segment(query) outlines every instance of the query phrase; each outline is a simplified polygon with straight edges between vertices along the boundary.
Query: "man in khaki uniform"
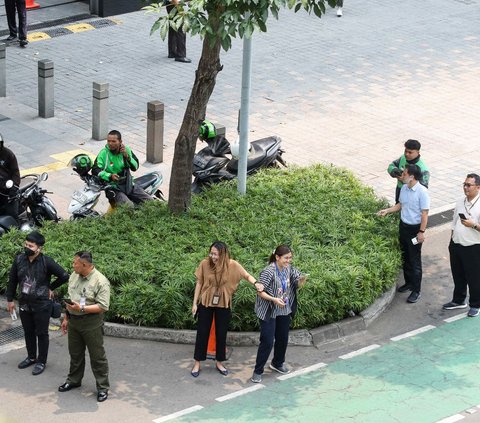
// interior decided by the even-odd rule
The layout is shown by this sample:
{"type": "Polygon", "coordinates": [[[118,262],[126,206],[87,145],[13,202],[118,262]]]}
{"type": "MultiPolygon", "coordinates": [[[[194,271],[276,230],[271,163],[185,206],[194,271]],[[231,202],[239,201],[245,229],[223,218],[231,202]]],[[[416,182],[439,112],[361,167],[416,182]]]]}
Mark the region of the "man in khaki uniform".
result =
{"type": "Polygon", "coordinates": [[[68,346],[71,359],[69,372],[66,382],[58,387],[59,392],[65,392],[81,386],[81,382],[84,375],[85,365],[85,347],[88,348],[92,370],[96,379],[97,393],[97,402],[104,402],[108,397],[109,382],[108,375],[108,363],[103,343],[103,313],[108,310],[110,298],[110,284],[107,278],[95,268],[91,253],[86,251],[81,251],[75,255],[73,263],[74,273],[70,276],[68,290],[71,304],[66,302],[67,312],[61,326],[63,334],[68,333],[68,346]]]}

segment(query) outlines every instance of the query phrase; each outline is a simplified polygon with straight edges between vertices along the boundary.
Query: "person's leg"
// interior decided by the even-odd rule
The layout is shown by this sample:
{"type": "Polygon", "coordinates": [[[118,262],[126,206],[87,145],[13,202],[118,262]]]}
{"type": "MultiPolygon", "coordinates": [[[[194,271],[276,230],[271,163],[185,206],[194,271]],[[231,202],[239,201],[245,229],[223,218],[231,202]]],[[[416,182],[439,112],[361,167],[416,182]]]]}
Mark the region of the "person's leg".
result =
{"type": "Polygon", "coordinates": [[[34,322],[35,328],[35,334],[38,340],[38,355],[37,362],[41,363],[46,364],[48,355],[49,343],[49,325],[51,314],[52,305],[50,302],[47,307],[33,313],[34,322]]]}
{"type": "Polygon", "coordinates": [[[183,58],[187,57],[186,56],[186,34],[180,29],[178,29],[176,36],[176,57],[183,58]]]}
{"type": "Polygon", "coordinates": [[[463,247],[450,241],[449,247],[450,263],[451,270],[452,276],[454,283],[454,289],[452,301],[457,304],[463,304],[465,301],[467,293],[467,279],[465,274],[463,265],[461,257],[463,247]]]}
{"type": "Polygon", "coordinates": [[[402,257],[402,265],[405,283],[407,285],[411,287],[412,285],[412,271],[410,263],[409,250],[409,243],[411,243],[411,239],[409,233],[404,225],[400,221],[399,232],[399,241],[402,257]]]}
{"type": "Polygon", "coordinates": [[[27,19],[26,0],[16,0],[16,5],[18,16],[18,38],[21,40],[26,40],[27,38],[27,19]]]}
{"type": "Polygon", "coordinates": [[[215,319],[216,348],[216,361],[221,362],[226,361],[226,340],[228,328],[231,317],[231,308],[215,308],[215,313],[214,311],[215,319]]]}
{"type": "MultiPolygon", "coordinates": [[[[168,58],[175,58],[176,56],[176,46],[175,31],[171,28],[169,28],[168,33],[168,58]]],[[[166,9],[168,15],[174,7],[172,4],[166,6],[166,9]]]]}
{"type": "Polygon", "coordinates": [[[35,332],[34,313],[28,310],[30,309],[26,306],[20,306],[20,313],[19,311],[21,322],[23,327],[26,346],[28,357],[32,360],[36,360],[37,356],[37,344],[35,332]]]}
{"type": "Polygon", "coordinates": [[[79,320],[76,321],[72,318],[70,318],[68,328],[68,348],[70,356],[70,367],[67,382],[73,385],[80,385],[84,376],[85,364],[85,351],[86,345],[81,331],[79,327],[79,320]]]}
{"type": "Polygon", "coordinates": [[[100,314],[95,316],[84,319],[86,326],[83,337],[89,353],[91,366],[96,382],[97,391],[106,391],[110,388],[108,375],[109,373],[108,361],[104,347],[103,332],[103,318],[100,314]]]}
{"type": "Polygon", "coordinates": [[[275,335],[274,352],[272,362],[273,367],[282,367],[285,361],[285,357],[288,344],[289,329],[291,320],[290,315],[286,316],[277,316],[276,321],[275,335]]]}
{"type": "Polygon", "coordinates": [[[336,2],[338,7],[343,7],[343,0],[337,0],[337,2],[336,2]]]}
{"type": "Polygon", "coordinates": [[[134,185],[132,192],[128,195],[128,199],[134,203],[139,204],[146,201],[150,201],[153,200],[152,196],[151,196],[145,192],[142,188],[136,185],[134,185]]]}
{"type": "Polygon", "coordinates": [[[466,279],[468,283],[469,291],[469,303],[470,307],[480,308],[480,245],[476,244],[468,247],[461,247],[464,252],[463,266],[465,270],[466,279]]]}
{"type": "Polygon", "coordinates": [[[194,353],[194,360],[199,361],[205,361],[207,353],[208,341],[211,326],[213,318],[213,308],[205,307],[200,303],[198,306],[198,315],[197,332],[194,353]]]}
{"type": "Polygon", "coordinates": [[[106,194],[109,201],[113,208],[114,207],[120,205],[133,205],[132,201],[126,196],[126,194],[121,191],[117,190],[108,190],[110,191],[106,194]],[[114,196],[112,194],[113,192],[114,196]]]}
{"type": "Polygon", "coordinates": [[[17,37],[16,12],[16,0],[5,0],[5,7],[10,35],[10,36],[15,37],[17,37]]]}
{"type": "Polygon", "coordinates": [[[259,375],[263,374],[264,368],[273,347],[275,332],[276,322],[276,318],[271,318],[267,320],[260,320],[260,343],[257,352],[255,368],[254,372],[259,375]]]}

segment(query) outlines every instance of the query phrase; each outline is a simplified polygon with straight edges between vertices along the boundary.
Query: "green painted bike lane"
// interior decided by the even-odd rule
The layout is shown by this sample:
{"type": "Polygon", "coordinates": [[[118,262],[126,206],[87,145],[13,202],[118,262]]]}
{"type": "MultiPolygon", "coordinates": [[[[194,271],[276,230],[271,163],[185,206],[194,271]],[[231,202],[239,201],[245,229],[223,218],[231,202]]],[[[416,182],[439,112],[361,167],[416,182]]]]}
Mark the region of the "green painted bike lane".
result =
{"type": "Polygon", "coordinates": [[[264,388],[224,402],[214,404],[174,420],[176,422],[262,422],[269,423],[273,422],[368,423],[432,423],[465,410],[480,403],[480,320],[476,318],[464,318],[438,327],[410,338],[403,339],[346,360],[340,359],[320,369],[281,381],[277,380],[264,388]]]}

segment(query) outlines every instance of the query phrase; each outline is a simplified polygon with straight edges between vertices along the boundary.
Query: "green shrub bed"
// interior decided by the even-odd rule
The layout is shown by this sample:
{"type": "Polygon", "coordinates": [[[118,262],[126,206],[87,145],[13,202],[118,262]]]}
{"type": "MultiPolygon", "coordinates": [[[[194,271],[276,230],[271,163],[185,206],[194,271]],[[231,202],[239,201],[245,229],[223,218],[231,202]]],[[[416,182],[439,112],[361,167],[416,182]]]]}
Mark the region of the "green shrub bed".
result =
{"type": "MultiPolygon", "coordinates": [[[[195,282],[194,271],[214,240],[223,240],[229,245],[233,258],[239,261],[249,273],[257,277],[272,251],[278,244],[287,243],[293,248],[294,265],[310,277],[299,295],[299,307],[294,323],[294,328],[311,328],[340,320],[353,312],[357,313],[368,306],[394,283],[400,264],[395,217],[377,218],[375,212],[386,205],[385,201],[377,199],[371,189],[364,186],[347,170],[321,165],[315,165],[307,168],[271,169],[248,178],[248,195],[240,197],[236,191],[236,182],[217,185],[193,199],[190,211],[182,216],[172,216],[164,203],[151,202],[137,209],[121,209],[105,217],[55,224],[47,223],[42,231],[48,240],[43,251],[70,270],[74,253],[80,250],[91,250],[97,267],[112,283],[111,309],[106,318],[111,321],[170,328],[195,328],[191,310],[195,282]]],[[[258,329],[258,322],[253,310],[256,293],[248,282],[241,282],[233,301],[231,329],[236,331],[258,329]]],[[[5,291],[9,269],[15,254],[22,249],[25,234],[16,231],[6,234],[0,241],[0,290],[5,291]]]]}

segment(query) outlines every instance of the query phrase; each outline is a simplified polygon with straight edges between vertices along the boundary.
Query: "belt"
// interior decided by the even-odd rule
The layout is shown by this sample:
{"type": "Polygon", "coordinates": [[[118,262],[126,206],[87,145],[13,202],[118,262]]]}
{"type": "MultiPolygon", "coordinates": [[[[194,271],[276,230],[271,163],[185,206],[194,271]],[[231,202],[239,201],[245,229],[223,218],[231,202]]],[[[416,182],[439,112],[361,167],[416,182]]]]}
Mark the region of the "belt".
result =
{"type": "Polygon", "coordinates": [[[401,225],[405,226],[406,227],[416,227],[420,225],[422,223],[420,222],[417,224],[408,224],[404,222],[401,219],[400,221],[401,225]]]}

